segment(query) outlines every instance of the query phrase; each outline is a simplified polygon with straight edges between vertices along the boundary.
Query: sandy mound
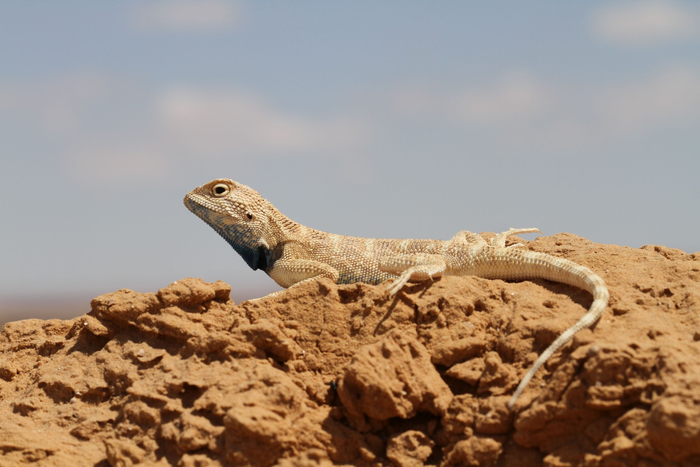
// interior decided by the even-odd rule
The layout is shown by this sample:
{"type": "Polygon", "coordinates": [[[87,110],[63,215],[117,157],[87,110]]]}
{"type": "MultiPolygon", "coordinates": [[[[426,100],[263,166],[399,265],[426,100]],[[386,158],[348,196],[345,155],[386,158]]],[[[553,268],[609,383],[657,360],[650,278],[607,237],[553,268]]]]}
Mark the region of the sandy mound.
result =
{"type": "Polygon", "coordinates": [[[207,284],[197,279],[185,279],[152,294],[122,290],[93,299],[91,313],[72,320],[27,320],[6,324],[0,337],[0,466],[32,464],[51,465],[304,466],[342,464],[365,466],[494,466],[700,466],[700,255],[651,245],[640,249],[596,244],[567,233],[526,242],[526,248],[567,258],[594,270],[608,283],[612,302],[594,330],[583,331],[539,372],[511,413],[506,407],[509,396],[537,354],[586,311],[592,297],[574,288],[542,281],[514,283],[470,277],[445,278],[428,285],[412,285],[389,301],[382,286],[355,285],[339,286],[323,280],[292,289],[277,297],[235,305],[229,298],[230,287],[222,282],[207,284]]]}

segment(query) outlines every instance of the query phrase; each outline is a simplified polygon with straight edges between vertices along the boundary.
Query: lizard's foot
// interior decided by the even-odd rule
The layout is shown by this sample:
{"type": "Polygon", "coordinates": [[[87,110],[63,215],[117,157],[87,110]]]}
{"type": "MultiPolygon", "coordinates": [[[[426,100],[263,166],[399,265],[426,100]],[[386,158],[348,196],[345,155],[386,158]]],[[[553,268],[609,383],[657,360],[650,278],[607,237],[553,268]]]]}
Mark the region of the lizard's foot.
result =
{"type": "Polygon", "coordinates": [[[442,276],[442,270],[438,270],[435,266],[420,266],[416,268],[411,268],[403,273],[403,274],[387,287],[390,298],[400,291],[408,282],[421,282],[427,280],[433,280],[442,276]]]}
{"type": "MultiPolygon", "coordinates": [[[[496,235],[495,237],[491,239],[491,246],[497,248],[505,248],[505,242],[508,236],[524,233],[538,233],[542,234],[540,230],[536,228],[524,228],[520,229],[510,228],[509,230],[496,235]]],[[[523,246],[520,242],[519,244],[512,245],[509,247],[514,247],[523,246]]]]}
{"type": "Polygon", "coordinates": [[[379,269],[384,272],[400,276],[388,287],[389,296],[392,297],[408,282],[417,282],[440,277],[446,268],[446,264],[443,258],[439,255],[420,253],[408,255],[403,254],[386,257],[379,260],[379,269]]]}
{"type": "Polygon", "coordinates": [[[278,296],[286,292],[286,288],[285,290],[281,290],[274,292],[272,292],[262,297],[255,298],[244,300],[240,303],[253,303],[261,301],[270,298],[278,296]]]}
{"type": "Polygon", "coordinates": [[[409,278],[405,278],[402,276],[398,278],[387,286],[387,290],[390,298],[394,297],[408,282],[416,283],[426,281],[424,280],[429,280],[433,281],[436,277],[437,278],[441,277],[441,274],[435,274],[437,275],[430,276],[426,279],[422,280],[413,280],[409,278]]]}
{"type": "MultiPolygon", "coordinates": [[[[307,283],[312,281],[316,281],[324,276],[319,275],[302,280],[291,285],[285,289],[273,292],[261,297],[248,300],[245,300],[245,302],[254,302],[274,297],[279,296],[291,289],[307,283]]],[[[335,281],[337,280],[333,277],[330,278],[335,281]]]]}
{"type": "Polygon", "coordinates": [[[391,283],[387,286],[387,290],[390,298],[391,298],[400,290],[404,287],[408,281],[408,278],[400,277],[395,280],[395,281],[391,283]]]}

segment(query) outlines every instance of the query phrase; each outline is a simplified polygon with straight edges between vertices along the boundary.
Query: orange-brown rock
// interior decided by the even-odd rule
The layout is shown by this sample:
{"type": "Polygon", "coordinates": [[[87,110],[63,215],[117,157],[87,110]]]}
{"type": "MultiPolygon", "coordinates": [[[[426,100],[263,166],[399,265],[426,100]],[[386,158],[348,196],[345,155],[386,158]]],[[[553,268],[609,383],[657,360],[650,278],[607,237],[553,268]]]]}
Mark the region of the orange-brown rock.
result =
{"type": "Polygon", "coordinates": [[[589,308],[591,297],[575,288],[543,281],[513,283],[469,277],[449,277],[427,284],[411,285],[389,300],[384,287],[359,284],[338,286],[326,280],[304,284],[275,297],[235,305],[229,298],[229,285],[185,278],[153,294],[122,290],[93,299],[91,313],[72,320],[26,320],[6,324],[0,335],[0,467],[33,464],[40,466],[320,466],[341,465],[372,466],[673,466],[700,466],[700,256],[658,246],[632,248],[595,244],[573,235],[561,234],[524,243],[526,248],[567,258],[591,268],[609,284],[611,303],[595,329],[582,331],[538,373],[512,411],[507,409],[509,395],[538,354],[589,308]]]}

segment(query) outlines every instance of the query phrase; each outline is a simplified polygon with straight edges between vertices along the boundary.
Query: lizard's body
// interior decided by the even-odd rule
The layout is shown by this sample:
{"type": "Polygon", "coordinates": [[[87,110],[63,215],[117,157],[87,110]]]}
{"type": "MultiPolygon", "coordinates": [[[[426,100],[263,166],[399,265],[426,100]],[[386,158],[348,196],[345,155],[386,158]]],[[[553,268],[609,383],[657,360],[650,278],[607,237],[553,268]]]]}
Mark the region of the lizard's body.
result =
{"type": "Polygon", "coordinates": [[[536,252],[517,250],[518,245],[504,246],[508,235],[540,231],[536,229],[511,229],[496,236],[489,243],[477,234],[461,231],[448,241],[434,240],[370,239],[331,234],[306,227],[287,218],[253,189],[229,179],[217,179],[188,193],[184,201],[189,209],[213,228],[241,255],[252,269],[262,269],[281,286],[287,288],[308,280],[326,277],[337,283],[361,282],[375,284],[394,278],[388,292],[393,296],[408,282],[428,280],[444,275],[473,275],[489,279],[518,280],[545,279],[575,286],[592,293],[594,300],[589,311],[545,350],[520,383],[509,403],[510,408],[536,371],[558,349],[569,341],[576,332],[595,323],[607,306],[608,292],[603,280],[587,268],[567,260],[536,252]]]}

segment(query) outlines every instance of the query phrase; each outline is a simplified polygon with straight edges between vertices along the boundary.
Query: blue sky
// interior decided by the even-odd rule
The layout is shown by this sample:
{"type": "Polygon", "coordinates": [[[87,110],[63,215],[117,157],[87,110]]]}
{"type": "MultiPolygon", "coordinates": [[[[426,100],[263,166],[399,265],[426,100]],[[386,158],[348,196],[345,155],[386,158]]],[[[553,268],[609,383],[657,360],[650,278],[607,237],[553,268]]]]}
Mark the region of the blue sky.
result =
{"type": "Polygon", "coordinates": [[[538,227],[547,235],[568,231],[597,242],[627,245],[659,244],[692,252],[700,250],[700,135],[700,7],[693,1],[582,2],[252,2],[202,1],[136,2],[0,2],[0,292],[3,304],[40,298],[89,297],[123,288],[150,292],[186,276],[226,280],[240,296],[252,297],[277,288],[264,273],[251,271],[229,246],[181,204],[185,192],[214,178],[229,177],[256,189],[292,219],[321,230],[367,237],[449,238],[460,230],[501,231],[511,227],[538,227]]]}

